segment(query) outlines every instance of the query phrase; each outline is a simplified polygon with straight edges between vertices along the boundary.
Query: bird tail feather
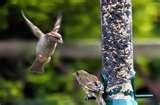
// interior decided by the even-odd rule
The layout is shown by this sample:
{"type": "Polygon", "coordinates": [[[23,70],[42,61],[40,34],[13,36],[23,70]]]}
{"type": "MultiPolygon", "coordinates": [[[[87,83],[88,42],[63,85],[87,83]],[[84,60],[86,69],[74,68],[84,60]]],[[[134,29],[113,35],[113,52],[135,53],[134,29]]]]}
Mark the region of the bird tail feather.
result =
{"type": "Polygon", "coordinates": [[[35,73],[43,73],[44,72],[43,68],[44,70],[43,66],[44,64],[38,60],[36,59],[33,63],[31,67],[31,71],[35,73]]]}

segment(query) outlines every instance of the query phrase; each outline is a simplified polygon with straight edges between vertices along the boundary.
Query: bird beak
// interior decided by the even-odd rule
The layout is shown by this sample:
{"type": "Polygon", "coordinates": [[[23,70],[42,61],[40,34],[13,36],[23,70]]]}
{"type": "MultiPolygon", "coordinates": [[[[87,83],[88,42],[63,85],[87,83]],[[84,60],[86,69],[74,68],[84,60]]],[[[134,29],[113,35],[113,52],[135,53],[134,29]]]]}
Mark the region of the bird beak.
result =
{"type": "Polygon", "coordinates": [[[61,38],[58,40],[58,44],[59,43],[63,44],[63,39],[61,38]]]}
{"type": "Polygon", "coordinates": [[[56,38],[56,42],[59,43],[63,44],[63,40],[61,34],[60,34],[56,32],[50,31],[52,32],[47,33],[47,35],[54,36],[52,37],[56,38]]]}

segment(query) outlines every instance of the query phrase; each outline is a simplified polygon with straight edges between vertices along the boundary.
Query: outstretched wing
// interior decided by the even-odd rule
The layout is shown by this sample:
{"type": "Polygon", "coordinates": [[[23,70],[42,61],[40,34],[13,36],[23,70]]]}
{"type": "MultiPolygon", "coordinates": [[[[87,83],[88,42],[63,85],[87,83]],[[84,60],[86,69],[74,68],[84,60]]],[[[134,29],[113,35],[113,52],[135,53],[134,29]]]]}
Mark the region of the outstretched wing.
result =
{"type": "Polygon", "coordinates": [[[54,29],[53,27],[52,32],[54,32],[58,33],[59,30],[61,25],[62,19],[62,15],[60,13],[57,17],[57,19],[54,25],[54,29]]]}
{"type": "Polygon", "coordinates": [[[28,19],[27,18],[24,14],[24,13],[25,12],[21,11],[22,16],[24,19],[26,23],[30,28],[34,35],[39,38],[44,35],[46,35],[36,26],[28,19]]]}
{"type": "Polygon", "coordinates": [[[57,19],[51,32],[47,33],[47,35],[49,35],[53,36],[56,40],[57,43],[63,43],[63,40],[61,34],[58,33],[58,32],[60,29],[62,19],[62,15],[59,14],[57,17],[57,19]]]}

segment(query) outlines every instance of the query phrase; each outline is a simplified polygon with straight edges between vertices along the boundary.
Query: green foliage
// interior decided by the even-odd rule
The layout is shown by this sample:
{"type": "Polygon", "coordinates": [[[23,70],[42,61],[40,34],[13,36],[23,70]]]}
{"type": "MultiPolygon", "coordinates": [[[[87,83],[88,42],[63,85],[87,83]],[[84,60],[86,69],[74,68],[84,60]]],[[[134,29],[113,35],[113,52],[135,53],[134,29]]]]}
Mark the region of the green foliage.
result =
{"type": "Polygon", "coordinates": [[[1,78],[0,82],[1,86],[0,84],[0,102],[5,102],[3,103],[7,102],[12,101],[14,102],[16,99],[18,101],[19,99],[20,101],[23,96],[22,91],[21,93],[22,87],[22,83],[21,85],[20,81],[16,81],[12,82],[14,81],[2,80],[1,78]]]}
{"type": "MultiPolygon", "coordinates": [[[[97,0],[92,0],[92,2],[86,0],[37,0],[8,0],[4,6],[0,8],[0,19],[1,21],[0,30],[4,30],[8,28],[8,24],[6,18],[9,14],[8,15],[9,8],[14,7],[19,8],[18,14],[20,14],[20,9],[24,10],[24,11],[30,19],[44,31],[49,31],[53,25],[54,20],[57,13],[61,11],[63,15],[64,19],[63,20],[63,27],[62,32],[66,41],[70,40],[89,39],[97,39],[99,38],[100,30],[99,1],[97,0]]],[[[160,18],[159,14],[160,6],[159,1],[151,0],[134,0],[133,3],[133,26],[134,30],[133,32],[135,37],[138,38],[144,38],[159,37],[160,32],[159,30],[160,22],[160,18]]]]}
{"type": "Polygon", "coordinates": [[[158,32],[159,26],[159,16],[158,11],[159,13],[159,8],[160,4],[154,0],[134,0],[133,3],[133,26],[134,30],[133,32],[135,37],[137,38],[141,37],[139,38],[149,38],[156,37],[158,36],[159,38],[159,30],[158,32]]]}
{"type": "Polygon", "coordinates": [[[160,67],[160,58],[156,58],[158,59],[151,59],[148,65],[149,70],[150,69],[149,73],[152,79],[156,80],[154,81],[159,81],[160,79],[160,69],[159,71],[160,67]]]}
{"type": "Polygon", "coordinates": [[[7,22],[6,18],[8,13],[6,9],[4,8],[0,8],[0,17],[1,23],[0,28],[1,30],[6,29],[8,25],[7,22]]]}
{"type": "Polygon", "coordinates": [[[72,40],[87,39],[85,38],[90,39],[90,38],[95,39],[99,38],[100,31],[99,8],[99,4],[98,0],[92,0],[92,2],[91,2],[87,0],[9,0],[6,5],[0,13],[0,20],[4,20],[4,22],[0,29],[1,30],[7,29],[7,20],[6,20],[2,18],[5,17],[6,17],[7,13],[11,7],[17,8],[17,6],[19,10],[14,12],[17,12],[20,16],[20,10],[22,9],[30,20],[31,20],[39,27],[45,32],[51,30],[55,18],[58,13],[58,12],[62,12],[63,16],[63,25],[62,29],[65,41],[72,40]]]}
{"type": "MultiPolygon", "coordinates": [[[[88,102],[84,100],[84,92],[77,87],[73,78],[73,72],[80,69],[84,69],[91,73],[95,73],[100,67],[100,61],[96,59],[76,59],[78,60],[69,61],[71,62],[66,65],[68,65],[67,72],[65,73],[60,73],[54,66],[58,65],[59,65],[60,61],[55,62],[54,65],[50,64],[50,63],[45,66],[45,73],[37,75],[30,72],[28,72],[23,75],[26,75],[25,79],[22,80],[21,78],[17,81],[5,80],[1,80],[0,83],[0,101],[3,105],[9,102],[13,105],[63,105],[67,105],[65,104],[72,105],[86,105],[84,104],[92,105],[96,105],[96,101],[90,101],[88,102]]],[[[24,67],[21,67],[20,70],[24,70],[24,67]]]]}

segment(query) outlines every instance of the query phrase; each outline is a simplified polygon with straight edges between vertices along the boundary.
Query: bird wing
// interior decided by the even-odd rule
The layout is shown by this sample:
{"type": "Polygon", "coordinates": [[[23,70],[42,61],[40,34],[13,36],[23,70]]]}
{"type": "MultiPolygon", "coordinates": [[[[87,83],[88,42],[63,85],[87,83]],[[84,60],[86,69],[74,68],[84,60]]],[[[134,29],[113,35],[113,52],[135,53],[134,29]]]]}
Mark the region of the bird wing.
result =
{"type": "Polygon", "coordinates": [[[61,34],[58,33],[58,32],[60,29],[62,19],[62,15],[59,14],[57,17],[57,19],[51,32],[50,32],[45,35],[49,35],[53,37],[54,37],[57,43],[63,43],[63,40],[61,34]]]}
{"type": "Polygon", "coordinates": [[[57,17],[57,19],[54,25],[54,29],[53,27],[52,31],[58,33],[59,30],[61,25],[62,19],[62,15],[60,13],[57,17]]]}
{"type": "Polygon", "coordinates": [[[46,35],[36,26],[28,19],[27,18],[24,14],[24,13],[25,12],[21,11],[22,16],[24,19],[26,23],[30,28],[34,35],[39,38],[44,35],[46,35]]]}

